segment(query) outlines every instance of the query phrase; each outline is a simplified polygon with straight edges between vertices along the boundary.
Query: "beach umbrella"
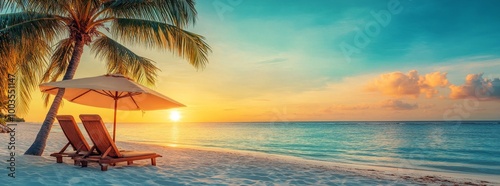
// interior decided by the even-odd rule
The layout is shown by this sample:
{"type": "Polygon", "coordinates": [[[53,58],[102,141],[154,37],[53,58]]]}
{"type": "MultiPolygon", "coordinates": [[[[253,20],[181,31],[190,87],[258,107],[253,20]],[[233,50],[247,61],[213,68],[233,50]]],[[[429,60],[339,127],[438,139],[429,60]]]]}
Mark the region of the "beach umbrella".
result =
{"type": "Polygon", "coordinates": [[[60,87],[61,88],[65,88],[65,93],[63,97],[71,102],[86,105],[104,108],[114,108],[113,139],[115,141],[116,127],[116,110],[158,110],[179,107],[183,107],[186,106],[170,98],[137,83],[130,79],[120,74],[108,74],[101,76],[68,80],[46,83],[39,85],[42,92],[56,95],[60,87]]]}

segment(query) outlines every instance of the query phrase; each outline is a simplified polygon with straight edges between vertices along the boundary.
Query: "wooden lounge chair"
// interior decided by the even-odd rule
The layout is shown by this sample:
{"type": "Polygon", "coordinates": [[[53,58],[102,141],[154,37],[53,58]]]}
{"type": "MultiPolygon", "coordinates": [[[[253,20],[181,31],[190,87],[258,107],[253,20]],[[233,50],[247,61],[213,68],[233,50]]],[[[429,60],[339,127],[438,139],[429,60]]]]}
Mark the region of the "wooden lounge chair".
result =
{"type": "MultiPolygon", "coordinates": [[[[50,156],[56,157],[57,163],[63,163],[63,157],[70,157],[73,159],[78,156],[82,156],[88,153],[90,148],[87,142],[81,132],[74,119],[72,115],[58,115],[56,117],[63,132],[68,140],[68,142],[60,151],[56,153],[52,153],[50,156]],[[66,152],[67,148],[71,145],[74,151],[72,152],[66,152]]],[[[75,165],[77,165],[78,161],[74,161],[75,165]]]]}
{"type": "Polygon", "coordinates": [[[151,164],[156,167],[156,158],[162,156],[153,152],[125,151],[119,151],[104,125],[103,121],[99,115],[80,115],[80,118],[94,145],[91,149],[92,150],[96,149],[99,154],[98,156],[86,155],[77,159],[81,163],[82,167],[86,167],[89,162],[98,162],[101,167],[102,172],[108,170],[108,165],[114,165],[119,162],[127,162],[128,165],[132,164],[135,160],[151,159],[151,164]]]}

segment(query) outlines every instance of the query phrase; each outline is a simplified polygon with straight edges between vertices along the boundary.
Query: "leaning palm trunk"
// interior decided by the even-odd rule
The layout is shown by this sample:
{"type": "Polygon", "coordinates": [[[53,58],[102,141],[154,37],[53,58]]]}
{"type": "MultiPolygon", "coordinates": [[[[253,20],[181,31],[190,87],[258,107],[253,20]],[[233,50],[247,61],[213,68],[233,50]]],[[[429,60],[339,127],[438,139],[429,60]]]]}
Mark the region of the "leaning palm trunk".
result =
{"type": "MultiPolygon", "coordinates": [[[[47,139],[51,130],[56,115],[57,115],[65,90],[60,88],[53,101],[51,106],[41,127],[34,142],[30,147],[25,153],[27,155],[38,155],[38,156],[42,155],[46,145],[47,139]]],[[[75,73],[81,58],[82,54],[83,54],[84,42],[80,40],[77,40],[75,45],[71,59],[69,65],[65,74],[63,80],[67,80],[72,79],[75,73]]]]}

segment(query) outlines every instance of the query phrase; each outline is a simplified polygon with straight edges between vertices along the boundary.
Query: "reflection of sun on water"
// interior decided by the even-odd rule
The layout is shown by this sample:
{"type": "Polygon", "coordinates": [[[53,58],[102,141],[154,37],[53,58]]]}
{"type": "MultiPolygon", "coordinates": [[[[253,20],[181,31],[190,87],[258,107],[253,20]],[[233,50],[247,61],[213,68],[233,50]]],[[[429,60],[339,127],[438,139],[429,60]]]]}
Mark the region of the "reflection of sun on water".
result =
{"type": "Polygon", "coordinates": [[[169,117],[171,121],[172,121],[176,122],[180,120],[181,116],[179,112],[175,110],[170,112],[170,117],[169,117]]]}
{"type": "Polygon", "coordinates": [[[175,110],[171,110],[173,111],[170,111],[169,119],[174,123],[171,123],[171,129],[170,127],[171,133],[170,135],[171,143],[167,145],[173,147],[177,147],[177,146],[179,135],[178,123],[175,122],[179,121],[181,119],[181,115],[179,111],[175,110]]]}
{"type": "Polygon", "coordinates": [[[168,146],[175,147],[177,147],[177,145],[179,138],[179,134],[178,123],[172,123],[171,134],[170,133],[171,141],[173,143],[169,144],[168,145],[168,146]]]}

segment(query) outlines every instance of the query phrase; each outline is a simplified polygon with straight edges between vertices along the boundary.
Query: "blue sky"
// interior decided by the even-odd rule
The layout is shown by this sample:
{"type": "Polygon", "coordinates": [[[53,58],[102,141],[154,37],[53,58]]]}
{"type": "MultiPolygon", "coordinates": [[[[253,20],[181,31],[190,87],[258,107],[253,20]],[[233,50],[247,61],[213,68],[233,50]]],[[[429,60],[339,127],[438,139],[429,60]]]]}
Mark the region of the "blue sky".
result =
{"type": "Polygon", "coordinates": [[[198,1],[200,17],[211,14],[211,18],[216,18],[214,27],[229,27],[233,32],[227,40],[240,41],[242,46],[251,47],[260,47],[266,50],[279,52],[296,51],[306,53],[312,57],[322,58],[321,62],[313,62],[320,67],[319,71],[314,70],[314,74],[337,74],[341,76],[354,73],[362,73],[368,70],[387,70],[387,66],[396,67],[405,67],[409,65],[420,65],[446,63],[451,60],[479,56],[486,56],[490,58],[496,58],[500,49],[500,37],[499,26],[500,12],[496,10],[500,3],[496,1],[412,1],[408,0],[394,1],[285,1],[268,1],[262,0],[250,1],[246,0],[234,1],[214,0],[216,1],[198,1]],[[345,64],[338,43],[345,42],[352,45],[353,39],[357,33],[355,29],[363,30],[366,25],[377,20],[371,15],[372,11],[378,12],[387,9],[387,5],[392,2],[399,2],[402,11],[398,14],[392,15],[389,24],[381,29],[379,34],[370,38],[370,43],[358,53],[352,55],[352,63],[345,64]],[[342,67],[349,68],[349,74],[342,67]]]}

